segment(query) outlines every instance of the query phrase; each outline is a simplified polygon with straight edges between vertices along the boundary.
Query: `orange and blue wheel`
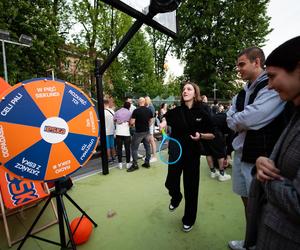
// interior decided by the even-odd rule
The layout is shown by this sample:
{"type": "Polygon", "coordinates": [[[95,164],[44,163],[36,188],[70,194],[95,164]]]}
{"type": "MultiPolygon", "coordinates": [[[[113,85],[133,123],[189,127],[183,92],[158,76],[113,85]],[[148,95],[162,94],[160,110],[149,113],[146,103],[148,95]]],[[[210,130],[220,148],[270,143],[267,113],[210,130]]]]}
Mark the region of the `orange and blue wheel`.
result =
{"type": "Polygon", "coordinates": [[[98,143],[99,137],[99,121],[93,103],[80,89],[69,83],[58,79],[53,80],[46,78],[38,78],[25,81],[17,84],[0,96],[0,164],[18,176],[31,180],[52,181],[69,175],[84,165],[92,155],[98,143]]]}

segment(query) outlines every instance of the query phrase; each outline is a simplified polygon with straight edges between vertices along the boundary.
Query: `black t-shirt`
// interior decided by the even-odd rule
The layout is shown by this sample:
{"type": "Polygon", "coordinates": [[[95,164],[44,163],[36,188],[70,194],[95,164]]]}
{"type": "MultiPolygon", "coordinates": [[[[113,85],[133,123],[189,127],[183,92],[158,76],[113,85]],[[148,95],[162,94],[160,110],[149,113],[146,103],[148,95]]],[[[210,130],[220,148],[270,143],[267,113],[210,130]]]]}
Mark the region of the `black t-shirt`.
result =
{"type": "Polygon", "coordinates": [[[135,119],[135,131],[138,132],[145,132],[149,131],[149,122],[152,117],[153,117],[152,113],[150,109],[144,106],[140,106],[142,107],[139,107],[133,111],[132,116],[131,118],[135,119]]]}

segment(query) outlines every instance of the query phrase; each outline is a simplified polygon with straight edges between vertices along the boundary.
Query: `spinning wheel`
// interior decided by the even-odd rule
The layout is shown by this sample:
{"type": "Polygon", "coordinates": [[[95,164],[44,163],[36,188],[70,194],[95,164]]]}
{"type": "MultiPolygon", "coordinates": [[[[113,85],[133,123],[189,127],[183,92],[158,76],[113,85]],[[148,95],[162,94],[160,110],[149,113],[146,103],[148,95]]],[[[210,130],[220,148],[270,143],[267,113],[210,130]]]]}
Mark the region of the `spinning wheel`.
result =
{"type": "Polygon", "coordinates": [[[98,143],[99,126],[97,116],[93,104],[90,100],[81,90],[69,83],[59,80],[52,80],[42,78],[25,81],[14,86],[2,96],[0,104],[0,162],[9,170],[19,176],[33,180],[41,180],[46,181],[55,180],[69,175],[85,164],[91,156],[98,143]]]}

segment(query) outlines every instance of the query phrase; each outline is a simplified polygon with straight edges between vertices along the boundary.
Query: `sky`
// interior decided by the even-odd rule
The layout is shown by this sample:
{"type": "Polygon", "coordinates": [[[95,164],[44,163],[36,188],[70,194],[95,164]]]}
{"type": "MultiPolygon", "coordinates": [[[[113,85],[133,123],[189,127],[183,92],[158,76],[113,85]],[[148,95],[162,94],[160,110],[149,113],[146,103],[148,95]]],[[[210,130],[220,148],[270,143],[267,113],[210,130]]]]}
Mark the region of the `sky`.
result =
{"type": "Polygon", "coordinates": [[[271,0],[268,7],[268,14],[271,18],[270,27],[274,29],[267,37],[266,45],[262,48],[267,56],[277,47],[284,42],[296,36],[300,35],[300,0],[271,0]]]}
{"type": "MultiPolygon", "coordinates": [[[[267,36],[267,40],[266,45],[262,48],[267,56],[277,47],[284,42],[296,36],[300,36],[300,0],[271,0],[268,6],[267,13],[271,18],[270,23],[270,28],[273,28],[273,31],[267,36]]],[[[169,67],[169,74],[179,76],[183,74],[183,66],[180,61],[169,56],[167,60],[169,67]]]]}

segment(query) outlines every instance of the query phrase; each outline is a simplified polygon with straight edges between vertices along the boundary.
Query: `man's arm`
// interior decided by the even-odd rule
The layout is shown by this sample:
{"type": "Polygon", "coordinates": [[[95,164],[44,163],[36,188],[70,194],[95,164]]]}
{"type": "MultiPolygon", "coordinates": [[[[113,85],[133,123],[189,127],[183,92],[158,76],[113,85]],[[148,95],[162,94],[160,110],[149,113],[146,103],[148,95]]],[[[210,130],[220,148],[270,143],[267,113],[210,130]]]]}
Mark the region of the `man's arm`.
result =
{"type": "Polygon", "coordinates": [[[151,126],[154,122],[154,118],[150,118],[149,122],[149,126],[151,126]]]}
{"type": "Polygon", "coordinates": [[[130,124],[131,126],[135,126],[135,118],[131,118],[130,120],[130,124]]]}
{"type": "Polygon", "coordinates": [[[275,90],[270,90],[266,87],[259,91],[257,96],[253,103],[249,105],[246,105],[244,110],[240,112],[231,113],[233,114],[228,113],[227,120],[228,126],[235,131],[252,130],[257,130],[267,125],[268,124],[281,113],[284,108],[285,103],[280,98],[278,94],[275,90]]]}

